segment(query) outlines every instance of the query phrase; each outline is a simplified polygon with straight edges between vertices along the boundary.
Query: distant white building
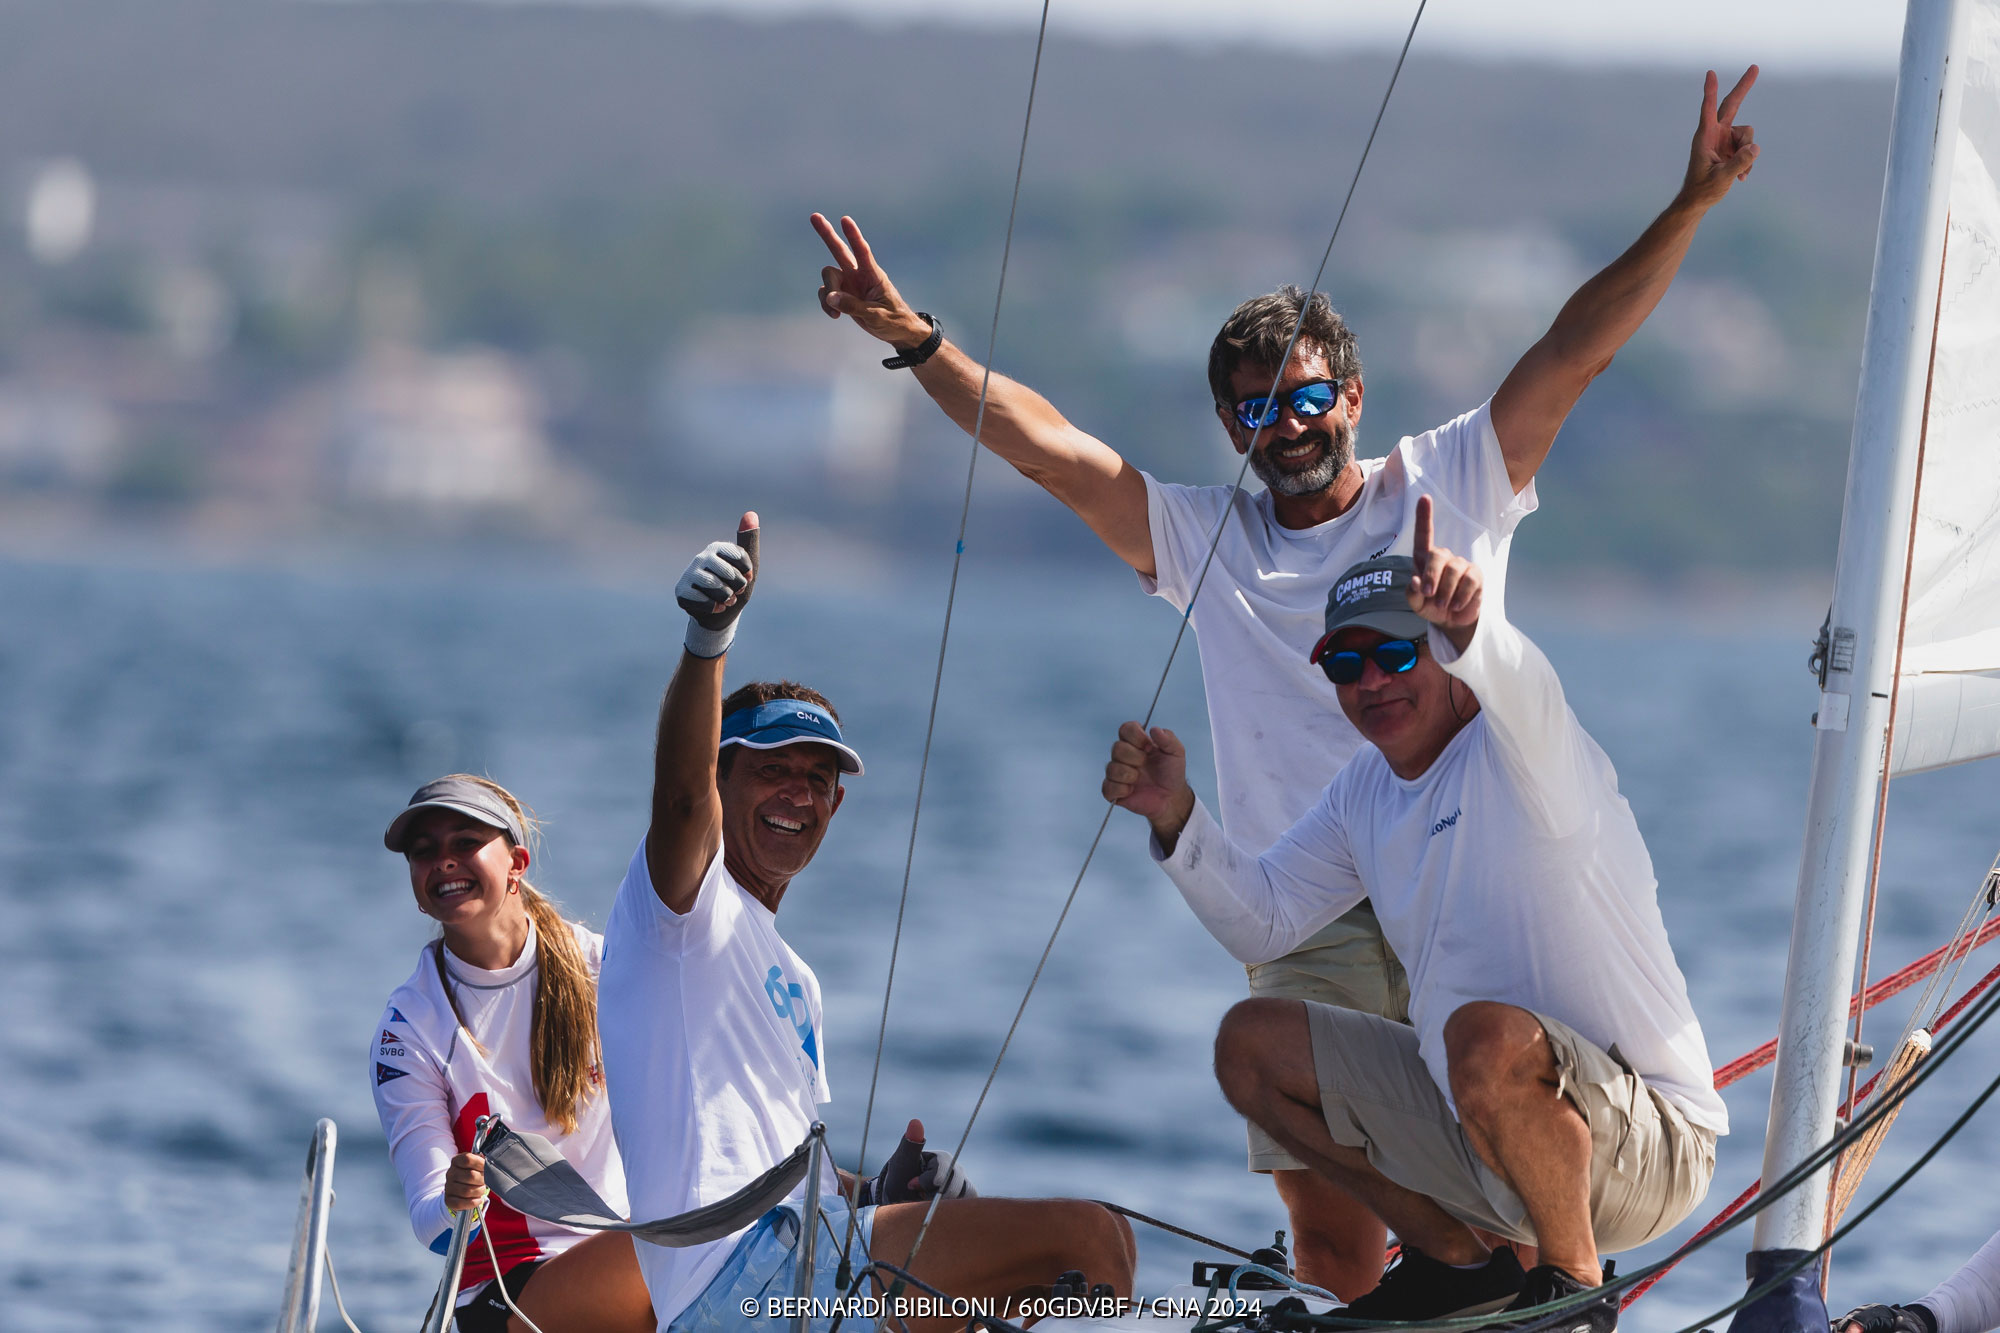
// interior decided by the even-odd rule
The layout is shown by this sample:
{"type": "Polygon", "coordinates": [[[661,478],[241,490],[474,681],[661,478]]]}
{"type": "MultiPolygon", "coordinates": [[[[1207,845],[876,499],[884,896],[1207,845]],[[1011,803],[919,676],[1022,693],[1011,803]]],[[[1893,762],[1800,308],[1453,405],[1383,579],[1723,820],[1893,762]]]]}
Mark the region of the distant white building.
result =
{"type": "Polygon", "coordinates": [[[735,319],[708,326],[669,355],[657,386],[656,419],[682,462],[708,477],[722,479],[753,475],[769,483],[861,489],[893,480],[899,464],[914,383],[908,372],[890,372],[879,365],[887,351],[851,329],[834,327],[821,315],[735,319]]]}
{"type": "Polygon", "coordinates": [[[432,354],[406,346],[377,344],[364,355],[335,398],[327,450],[338,498],[352,502],[414,506],[447,511],[526,509],[548,496],[560,473],[545,431],[543,402],[528,377],[505,354],[481,349],[432,354]]]}

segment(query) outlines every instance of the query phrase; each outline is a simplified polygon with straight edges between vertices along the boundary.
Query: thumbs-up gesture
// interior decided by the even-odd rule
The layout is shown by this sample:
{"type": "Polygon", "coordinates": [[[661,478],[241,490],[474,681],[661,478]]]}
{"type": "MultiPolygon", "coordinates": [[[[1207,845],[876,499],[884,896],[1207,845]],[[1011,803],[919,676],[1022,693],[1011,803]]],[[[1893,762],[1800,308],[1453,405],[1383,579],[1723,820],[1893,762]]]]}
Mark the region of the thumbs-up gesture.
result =
{"type": "MultiPolygon", "coordinates": [[[[1480,616],[1484,577],[1476,564],[1434,543],[1432,500],[1426,495],[1418,498],[1415,517],[1412,556],[1414,568],[1407,595],[1411,611],[1447,631],[1464,630],[1467,641],[1480,616]]],[[[1458,642],[1460,635],[1452,634],[1453,642],[1458,642]]]]}
{"type": "Polygon", "coordinates": [[[758,515],[753,511],[742,514],[735,542],[714,542],[701,549],[674,586],[676,601],[691,619],[684,645],[691,654],[709,659],[724,654],[733,639],[735,624],[751,595],[756,577],[760,531],[758,515]]]}
{"type": "Polygon", "coordinates": [[[862,1205],[922,1201],[941,1195],[947,1199],[977,1196],[977,1191],[948,1151],[926,1151],[924,1131],[921,1120],[911,1119],[904,1137],[876,1177],[863,1183],[859,1201],[862,1205]]]}

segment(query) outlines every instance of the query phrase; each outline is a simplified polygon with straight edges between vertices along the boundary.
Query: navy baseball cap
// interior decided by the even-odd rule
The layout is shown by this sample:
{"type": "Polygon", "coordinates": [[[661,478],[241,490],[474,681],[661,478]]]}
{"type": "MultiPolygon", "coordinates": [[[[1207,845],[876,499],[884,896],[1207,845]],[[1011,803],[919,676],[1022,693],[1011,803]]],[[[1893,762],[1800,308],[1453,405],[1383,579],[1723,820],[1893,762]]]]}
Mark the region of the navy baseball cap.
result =
{"type": "Polygon", "coordinates": [[[447,777],[425,784],[412,795],[406,808],[396,816],[385,832],[384,843],[387,850],[400,853],[407,850],[411,826],[424,811],[438,809],[453,811],[505,832],[516,846],[526,846],[527,837],[520,819],[497,793],[483,784],[459,777],[447,777]]]}
{"type": "Polygon", "coordinates": [[[730,714],[722,719],[720,747],[735,745],[764,751],[798,743],[826,744],[838,753],[840,772],[859,776],[865,771],[858,753],[844,741],[839,725],[827,709],[802,699],[778,698],[730,714]]]}
{"type": "Polygon", "coordinates": [[[1356,627],[1371,629],[1398,639],[1424,640],[1431,624],[1409,608],[1408,591],[1415,567],[1411,556],[1394,555],[1359,562],[1340,575],[1329,591],[1324,619],[1325,632],[1313,648],[1308,661],[1317,664],[1329,649],[1331,639],[1341,629],[1356,627]]]}

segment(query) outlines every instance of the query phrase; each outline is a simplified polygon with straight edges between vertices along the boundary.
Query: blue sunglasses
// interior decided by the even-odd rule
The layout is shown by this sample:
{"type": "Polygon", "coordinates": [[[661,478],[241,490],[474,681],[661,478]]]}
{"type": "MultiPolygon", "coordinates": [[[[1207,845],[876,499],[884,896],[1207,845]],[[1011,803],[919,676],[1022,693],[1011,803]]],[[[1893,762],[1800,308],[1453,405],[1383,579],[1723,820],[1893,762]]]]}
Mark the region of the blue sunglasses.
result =
{"type": "Polygon", "coordinates": [[[1278,421],[1283,404],[1288,400],[1293,414],[1304,419],[1316,418],[1331,412],[1344,381],[1335,379],[1311,382],[1297,387],[1287,395],[1254,397],[1236,403],[1234,409],[1235,418],[1245,430],[1255,430],[1272,426],[1278,421]]]}
{"type": "Polygon", "coordinates": [[[1375,645],[1364,653],[1351,650],[1326,653],[1315,658],[1329,680],[1336,686],[1357,683],[1365,672],[1365,660],[1371,660],[1386,674],[1402,674],[1413,668],[1419,656],[1417,642],[1409,639],[1391,639],[1375,645]]]}

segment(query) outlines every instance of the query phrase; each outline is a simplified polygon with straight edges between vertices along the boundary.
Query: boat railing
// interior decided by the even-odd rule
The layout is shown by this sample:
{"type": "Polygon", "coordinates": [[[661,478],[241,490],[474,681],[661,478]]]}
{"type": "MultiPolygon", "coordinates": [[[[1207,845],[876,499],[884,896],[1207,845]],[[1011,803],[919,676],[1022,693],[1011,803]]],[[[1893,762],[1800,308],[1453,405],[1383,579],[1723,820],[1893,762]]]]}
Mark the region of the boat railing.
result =
{"type": "Polygon", "coordinates": [[[337,1144],[337,1127],[332,1119],[322,1118],[316,1123],[308,1150],[283,1304],[277,1323],[277,1333],[311,1333],[317,1326],[322,1275],[326,1267],[329,1215],[333,1194],[331,1182],[337,1144]]]}

